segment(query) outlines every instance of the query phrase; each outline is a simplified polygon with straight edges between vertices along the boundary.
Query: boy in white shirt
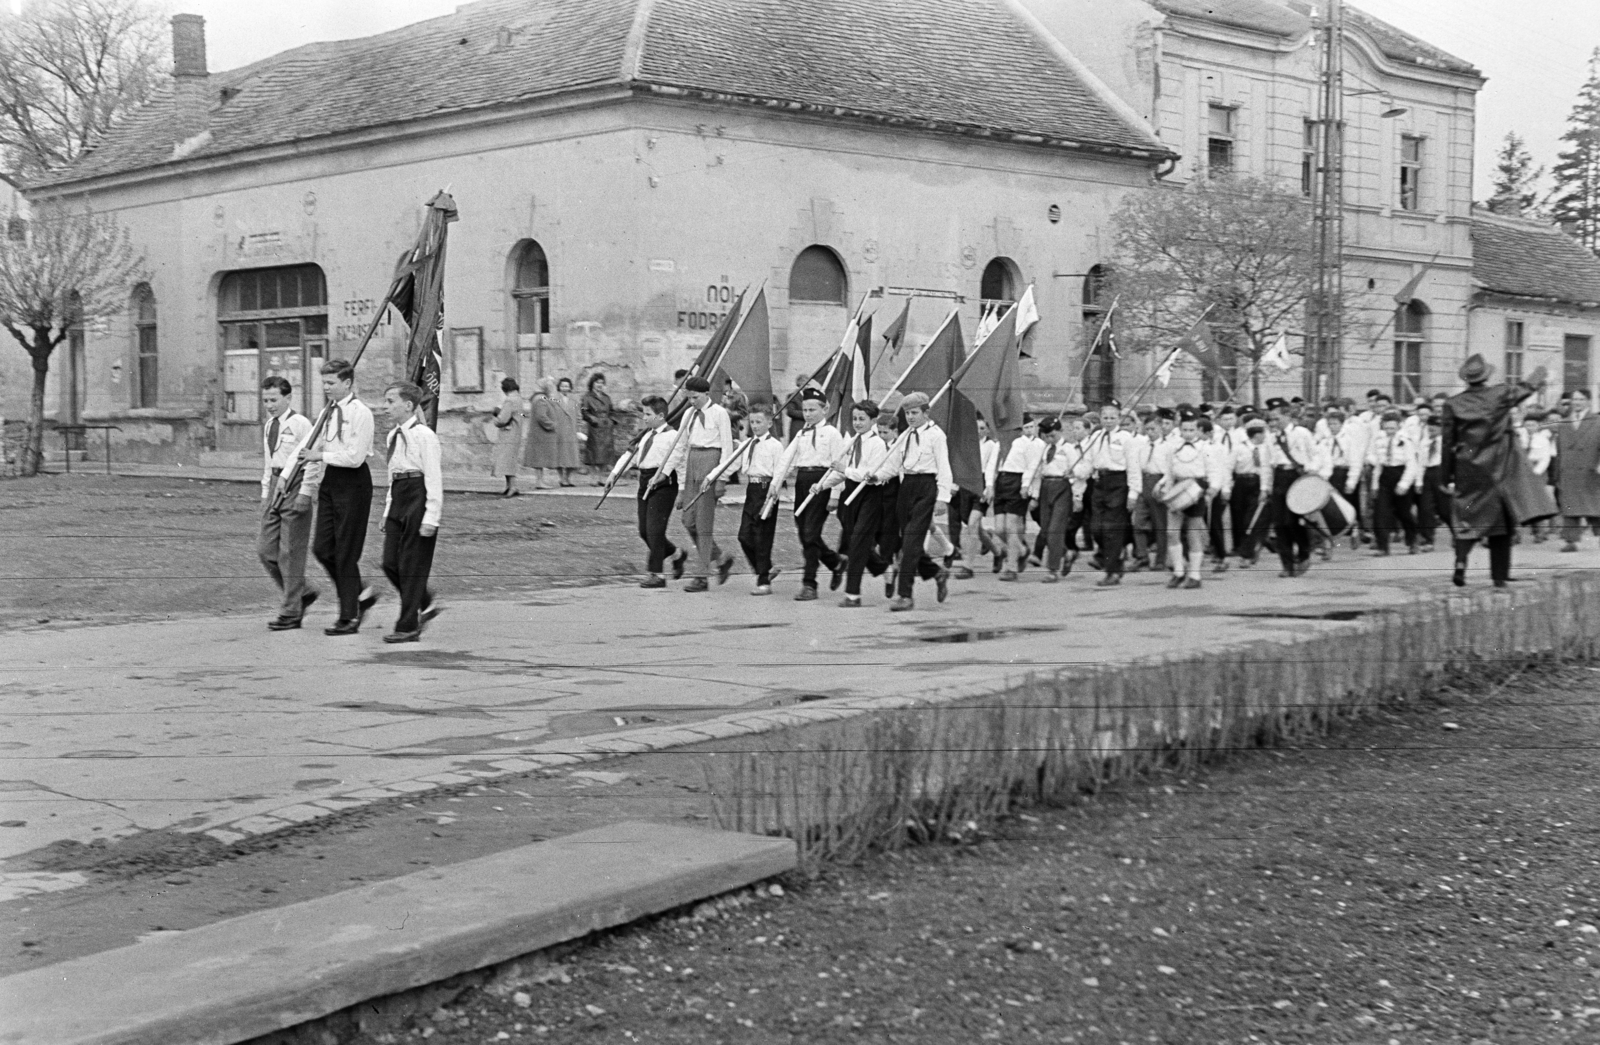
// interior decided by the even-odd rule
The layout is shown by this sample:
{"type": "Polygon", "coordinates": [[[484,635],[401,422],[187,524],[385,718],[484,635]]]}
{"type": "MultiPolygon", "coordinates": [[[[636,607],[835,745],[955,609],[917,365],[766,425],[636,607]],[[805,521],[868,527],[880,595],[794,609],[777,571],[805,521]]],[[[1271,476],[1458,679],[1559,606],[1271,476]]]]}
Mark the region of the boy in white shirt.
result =
{"type": "Polygon", "coordinates": [[[663,574],[666,563],[670,558],[674,580],[682,577],[688,553],[667,538],[667,528],[679,491],[679,482],[675,471],[668,464],[677,436],[667,423],[668,403],[661,396],[647,395],[641,401],[645,434],[640,438],[638,454],[633,458],[633,466],[638,469],[637,519],[640,538],[647,546],[647,577],[639,586],[648,589],[664,589],[668,585],[663,574]]]}
{"type": "Polygon", "coordinates": [[[1025,416],[1021,434],[1013,440],[998,468],[992,501],[997,535],[1004,565],[1000,577],[1001,581],[1017,581],[1019,571],[1026,568],[1028,553],[1025,535],[1029,504],[1028,494],[1044,454],[1046,444],[1038,437],[1039,423],[1025,416]]]}
{"type": "Polygon", "coordinates": [[[1415,448],[1400,431],[1402,420],[1398,412],[1390,411],[1381,416],[1379,434],[1369,444],[1368,463],[1373,468],[1372,489],[1374,500],[1374,531],[1377,548],[1375,556],[1388,556],[1390,542],[1397,528],[1403,530],[1409,551],[1414,554],[1417,550],[1416,524],[1412,514],[1413,490],[1419,477],[1415,448]]]}
{"type": "Polygon", "coordinates": [[[1198,589],[1205,550],[1207,492],[1221,488],[1216,463],[1199,442],[1198,415],[1187,411],[1180,418],[1177,444],[1166,448],[1161,457],[1164,472],[1156,484],[1156,496],[1164,497],[1183,485],[1192,482],[1198,485],[1200,496],[1189,506],[1179,509],[1163,504],[1167,511],[1168,558],[1172,573],[1167,586],[1173,588],[1198,589]]]}
{"type": "Polygon", "coordinates": [[[395,425],[386,438],[389,484],[382,520],[384,542],[381,561],[383,572],[400,596],[400,613],[392,633],[383,636],[386,643],[418,642],[424,626],[439,613],[429,583],[443,501],[441,447],[436,433],[418,419],[418,410],[424,399],[424,391],[412,382],[396,382],[385,390],[384,405],[389,418],[395,425]]]}
{"type": "MultiPolygon", "coordinates": [[[[340,604],[338,620],[323,632],[331,636],[354,635],[378,597],[364,586],[359,566],[369,524],[373,485],[367,459],[371,455],[374,432],[373,414],[354,391],[354,367],[344,359],[331,359],[321,367],[326,422],[315,445],[300,449],[300,458],[309,464],[321,463],[317,488],[317,514],[311,552],[328,572],[336,588],[340,604]]],[[[301,494],[309,494],[313,470],[308,467],[301,494]]]]}
{"type": "Polygon", "coordinates": [[[874,576],[882,575],[888,564],[874,553],[881,524],[882,499],[880,487],[869,485],[856,494],[856,490],[873,476],[888,454],[890,445],[878,436],[877,419],[881,411],[871,399],[854,402],[851,413],[854,434],[841,458],[833,464],[822,482],[826,489],[843,486],[838,513],[841,529],[839,553],[846,563],[845,594],[840,605],[846,608],[860,608],[862,574],[869,569],[874,576]]]}

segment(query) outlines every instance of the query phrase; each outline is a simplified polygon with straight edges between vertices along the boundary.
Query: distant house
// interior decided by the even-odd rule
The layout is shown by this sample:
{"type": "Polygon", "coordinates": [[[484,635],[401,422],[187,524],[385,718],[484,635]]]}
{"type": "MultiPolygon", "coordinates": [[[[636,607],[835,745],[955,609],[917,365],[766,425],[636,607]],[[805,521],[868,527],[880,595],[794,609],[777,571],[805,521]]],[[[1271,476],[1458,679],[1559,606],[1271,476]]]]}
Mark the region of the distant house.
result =
{"type": "MultiPolygon", "coordinates": [[[[1315,382],[1306,382],[1300,367],[1268,384],[1276,395],[1314,386],[1356,397],[1374,385],[1405,399],[1452,386],[1466,347],[1465,311],[1471,292],[1471,204],[1475,99],[1485,80],[1475,67],[1346,3],[1344,39],[1344,283],[1349,329],[1338,366],[1315,382]],[[1396,308],[1394,294],[1426,265],[1427,271],[1409,304],[1396,308]]],[[[1284,0],[1020,0],[1057,37],[1071,42],[1075,56],[1152,126],[1161,140],[1182,157],[1164,181],[1175,183],[1235,171],[1272,179],[1311,198],[1319,183],[1320,85],[1326,4],[1284,0]]],[[[1141,358],[1120,365],[1145,367],[1141,358]]]]}
{"type": "MultiPolygon", "coordinates": [[[[122,457],[175,462],[259,453],[258,387],[265,374],[287,375],[303,408],[318,406],[317,365],[353,352],[432,193],[448,185],[462,216],[449,232],[442,434],[452,468],[488,463],[481,413],[497,402],[499,379],[606,373],[618,398],[669,387],[742,288],[764,283],[771,302],[776,385],[787,388],[834,349],[854,308],[876,288],[879,329],[900,311],[904,287],[924,292],[911,309],[912,348],[958,303],[969,341],[983,302],[1009,303],[1033,282],[1040,310],[1031,396],[1057,397],[1074,381],[1083,302],[1077,278],[1104,260],[1106,220],[1122,196],[1174,162],[1173,150],[1010,0],[878,0],[871,4],[672,0],[485,0],[381,36],[299,47],[235,71],[208,73],[200,18],[175,16],[173,83],[71,170],[30,191],[35,198],[84,197],[128,227],[148,263],[150,281],[129,289],[126,315],[87,335],[81,359],[85,416],[117,422],[122,457]]],[[[401,333],[386,319],[360,368],[359,388],[374,398],[394,371],[401,333]]],[[[912,356],[884,363],[879,384],[912,356]]]]}
{"type": "Polygon", "coordinates": [[[1547,402],[1561,391],[1582,388],[1597,393],[1594,351],[1600,340],[1600,259],[1555,225],[1478,208],[1473,215],[1473,293],[1468,317],[1470,350],[1480,352],[1509,378],[1518,379],[1541,365],[1547,368],[1550,380],[1547,402]]]}

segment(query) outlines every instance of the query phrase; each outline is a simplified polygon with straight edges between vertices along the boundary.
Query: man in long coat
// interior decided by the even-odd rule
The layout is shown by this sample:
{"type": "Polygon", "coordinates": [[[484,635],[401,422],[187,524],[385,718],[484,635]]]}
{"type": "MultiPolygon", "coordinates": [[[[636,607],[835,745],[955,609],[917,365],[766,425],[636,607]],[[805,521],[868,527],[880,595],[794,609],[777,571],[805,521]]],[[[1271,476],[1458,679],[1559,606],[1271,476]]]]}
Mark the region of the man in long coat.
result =
{"type": "Polygon", "coordinates": [[[1554,516],[1558,510],[1540,478],[1534,475],[1517,441],[1512,420],[1513,408],[1543,385],[1546,373],[1541,366],[1519,384],[1487,385],[1493,369],[1479,353],[1471,355],[1458,372],[1468,388],[1443,404],[1441,476],[1453,499],[1455,547],[1454,585],[1464,586],[1468,556],[1480,539],[1489,545],[1491,576],[1495,587],[1504,587],[1509,579],[1512,537],[1518,526],[1554,516]]]}
{"type": "Polygon", "coordinates": [[[1588,523],[1592,531],[1600,535],[1600,441],[1600,417],[1594,413],[1587,389],[1575,389],[1570,392],[1571,414],[1556,426],[1557,458],[1559,462],[1558,494],[1563,522],[1563,552],[1576,552],[1584,521],[1588,523]]]}

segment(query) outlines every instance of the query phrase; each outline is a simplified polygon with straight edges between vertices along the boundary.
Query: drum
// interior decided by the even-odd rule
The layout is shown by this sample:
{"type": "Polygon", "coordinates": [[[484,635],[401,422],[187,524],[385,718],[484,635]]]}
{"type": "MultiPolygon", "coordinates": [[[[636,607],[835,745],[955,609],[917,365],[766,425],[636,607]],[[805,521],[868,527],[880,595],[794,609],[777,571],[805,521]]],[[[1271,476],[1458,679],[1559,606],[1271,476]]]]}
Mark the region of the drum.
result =
{"type": "Polygon", "coordinates": [[[1204,491],[1195,479],[1183,479],[1166,488],[1160,495],[1160,499],[1173,511],[1183,512],[1199,501],[1204,491]]]}
{"type": "Polygon", "coordinates": [[[1337,537],[1349,531],[1355,522],[1355,509],[1325,479],[1314,475],[1305,475],[1296,480],[1287,492],[1286,503],[1290,511],[1304,518],[1309,525],[1333,537],[1337,537]]]}

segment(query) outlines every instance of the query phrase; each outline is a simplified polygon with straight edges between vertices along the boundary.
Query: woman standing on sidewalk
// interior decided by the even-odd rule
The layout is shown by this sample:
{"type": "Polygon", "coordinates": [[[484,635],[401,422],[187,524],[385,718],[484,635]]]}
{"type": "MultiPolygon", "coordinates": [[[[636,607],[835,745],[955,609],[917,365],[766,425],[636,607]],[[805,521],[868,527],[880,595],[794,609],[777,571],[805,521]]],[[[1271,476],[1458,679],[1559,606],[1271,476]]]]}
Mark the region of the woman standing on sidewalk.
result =
{"type": "Polygon", "coordinates": [[[593,469],[597,481],[603,483],[616,459],[615,445],[616,411],[607,391],[605,374],[597,372],[589,378],[580,413],[588,431],[583,456],[584,463],[593,469]]]}
{"type": "Polygon", "coordinates": [[[555,385],[553,379],[541,378],[530,404],[530,420],[523,463],[534,471],[534,488],[542,488],[549,485],[542,473],[558,468],[560,461],[557,445],[557,408],[554,402],[555,385]]]}
{"type": "Polygon", "coordinates": [[[570,378],[563,377],[557,382],[555,392],[551,399],[554,409],[557,463],[561,487],[573,487],[572,474],[580,466],[577,433],[578,405],[572,394],[574,385],[570,378]]]}
{"type": "Polygon", "coordinates": [[[1504,587],[1509,580],[1512,536],[1518,526],[1554,516],[1558,510],[1541,479],[1534,475],[1512,429],[1512,413],[1517,404],[1535,394],[1545,381],[1545,369],[1539,367],[1518,384],[1486,385],[1494,369],[1476,352],[1462,365],[1459,375],[1469,388],[1446,401],[1443,411],[1442,433],[1444,452],[1441,463],[1444,482],[1453,499],[1455,547],[1454,584],[1462,587],[1471,550],[1481,538],[1489,545],[1491,576],[1495,587],[1504,587]]]}
{"type": "Polygon", "coordinates": [[[522,443],[529,409],[520,394],[520,386],[516,380],[508,377],[500,382],[505,399],[493,415],[492,423],[498,434],[490,474],[504,476],[506,484],[502,497],[520,496],[520,492],[515,488],[522,456],[522,443]]]}

